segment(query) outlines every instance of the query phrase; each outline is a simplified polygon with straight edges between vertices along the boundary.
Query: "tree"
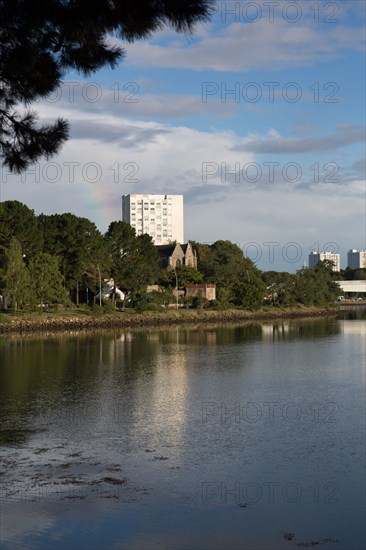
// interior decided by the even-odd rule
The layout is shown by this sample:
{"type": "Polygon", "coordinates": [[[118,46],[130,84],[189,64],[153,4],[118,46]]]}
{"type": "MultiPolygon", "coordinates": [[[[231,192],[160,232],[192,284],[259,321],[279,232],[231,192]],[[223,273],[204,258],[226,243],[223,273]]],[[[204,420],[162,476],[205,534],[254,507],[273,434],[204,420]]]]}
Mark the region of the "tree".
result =
{"type": "Polygon", "coordinates": [[[235,282],[232,288],[232,300],[235,305],[246,308],[251,309],[257,308],[262,304],[264,296],[264,286],[259,276],[254,279],[246,280],[244,279],[240,281],[235,282]]]}
{"type": "Polygon", "coordinates": [[[203,275],[196,268],[189,266],[183,266],[185,265],[174,268],[176,269],[168,268],[161,271],[161,275],[158,282],[164,286],[176,287],[176,282],[178,282],[178,288],[184,289],[187,285],[201,283],[203,279],[203,275]]]}
{"type": "Polygon", "coordinates": [[[251,308],[259,306],[262,301],[265,294],[265,286],[260,276],[260,272],[249,258],[245,258],[241,249],[235,244],[227,240],[220,240],[210,245],[202,245],[195,242],[198,258],[198,263],[200,270],[203,274],[206,281],[217,284],[218,296],[220,302],[220,295],[224,297],[225,303],[230,303],[237,306],[251,308]],[[228,290],[229,294],[221,293],[224,288],[228,290]]]}
{"type": "Polygon", "coordinates": [[[16,172],[20,172],[43,156],[47,158],[57,153],[68,137],[69,127],[67,120],[58,119],[53,123],[39,126],[37,113],[28,109],[22,115],[14,110],[17,104],[28,105],[38,99],[46,97],[57,88],[68,71],[79,71],[86,76],[109,64],[113,69],[124,56],[124,50],[110,43],[109,38],[115,36],[127,42],[150,37],[154,32],[169,24],[178,32],[191,32],[196,23],[207,20],[213,9],[213,0],[88,0],[0,0],[0,156],[7,167],[16,172]]]}
{"type": "Polygon", "coordinates": [[[124,221],[113,221],[109,226],[105,238],[112,260],[112,276],[114,277],[113,271],[116,269],[122,257],[130,250],[133,245],[136,235],[135,229],[128,223],[124,221]]]}
{"type": "Polygon", "coordinates": [[[128,288],[124,286],[128,284],[128,275],[126,275],[126,262],[123,258],[133,250],[136,237],[135,229],[128,223],[124,221],[113,221],[109,226],[106,234],[105,235],[105,241],[107,245],[110,256],[111,268],[110,272],[115,285],[112,297],[112,303],[115,299],[115,290],[117,286],[128,288]]]}
{"type": "Polygon", "coordinates": [[[159,259],[157,250],[153,243],[152,238],[147,234],[136,236],[135,231],[128,223],[121,221],[111,223],[105,236],[106,241],[108,244],[111,261],[111,274],[114,280],[115,285],[128,294],[133,304],[144,304],[148,302],[148,298],[146,295],[146,289],[147,285],[155,283],[159,273],[159,269],[158,265],[159,259]]]}
{"type": "Polygon", "coordinates": [[[314,268],[304,268],[298,271],[295,276],[293,294],[296,302],[306,305],[324,306],[335,302],[336,298],[342,293],[340,286],[332,279],[331,269],[326,265],[320,263],[314,268]]]}
{"type": "Polygon", "coordinates": [[[44,244],[44,250],[60,259],[60,269],[69,290],[75,292],[76,301],[78,305],[79,288],[84,285],[84,278],[88,279],[89,284],[98,285],[99,274],[98,267],[104,277],[109,271],[110,265],[105,241],[93,222],[85,218],[79,217],[69,213],[46,216],[47,215],[39,215],[39,225],[43,232],[44,244]]]}
{"type": "Polygon", "coordinates": [[[124,291],[128,291],[132,293],[140,292],[146,290],[146,286],[155,283],[159,272],[158,262],[159,260],[158,253],[154,245],[151,236],[144,234],[136,237],[130,242],[129,246],[125,248],[122,255],[114,265],[112,273],[115,279],[115,284],[124,291]]]}
{"type": "Polygon", "coordinates": [[[274,306],[287,306],[292,305],[296,302],[293,295],[294,275],[287,272],[270,271],[262,273],[262,279],[265,284],[267,289],[266,295],[266,300],[270,302],[274,306]]]}
{"type": "Polygon", "coordinates": [[[32,293],[36,299],[37,305],[47,303],[64,303],[68,301],[68,295],[63,285],[63,280],[60,272],[57,258],[47,253],[39,253],[29,262],[29,270],[31,285],[33,291],[32,293]]]}
{"type": "Polygon", "coordinates": [[[345,270],[341,270],[340,276],[339,278],[343,280],[365,280],[366,278],[366,268],[352,269],[348,266],[345,270]]]}
{"type": "MultiPolygon", "coordinates": [[[[9,246],[11,238],[14,237],[18,240],[22,248],[22,252],[25,256],[28,262],[33,255],[41,251],[43,247],[43,237],[38,225],[38,221],[33,210],[29,209],[26,205],[18,201],[6,201],[0,204],[0,246],[3,250],[9,246]]],[[[0,256],[0,267],[2,262],[0,256]]]]}
{"type": "Polygon", "coordinates": [[[18,240],[13,237],[10,241],[9,247],[5,253],[5,264],[2,273],[3,294],[6,300],[9,300],[14,312],[19,308],[21,308],[31,301],[30,290],[30,279],[28,270],[23,260],[23,255],[21,246],[18,240]]]}

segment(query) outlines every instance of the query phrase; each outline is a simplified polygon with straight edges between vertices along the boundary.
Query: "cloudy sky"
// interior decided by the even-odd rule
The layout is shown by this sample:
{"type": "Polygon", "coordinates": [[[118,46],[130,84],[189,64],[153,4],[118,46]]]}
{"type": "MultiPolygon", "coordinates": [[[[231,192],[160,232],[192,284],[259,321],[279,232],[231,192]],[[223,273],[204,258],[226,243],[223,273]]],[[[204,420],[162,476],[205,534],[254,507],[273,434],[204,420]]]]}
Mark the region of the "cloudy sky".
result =
{"type": "Polygon", "coordinates": [[[1,200],[20,200],[39,213],[69,212],[89,218],[104,232],[111,221],[121,219],[121,195],[128,193],[183,193],[185,198],[185,238],[211,243],[218,239],[228,239],[239,244],[260,268],[294,271],[307,262],[310,249],[327,249],[341,252],[341,266],[346,268],[346,251],[351,248],[365,248],[365,4],[363,0],[311,1],[264,1],[218,2],[211,22],[197,27],[193,36],[178,35],[168,28],[148,40],[125,45],[126,57],[117,70],[103,70],[86,80],[76,73],[66,75],[61,90],[35,105],[43,122],[61,116],[71,121],[71,138],[57,158],[36,165],[21,176],[10,174],[3,168],[1,174],[1,200]]]}

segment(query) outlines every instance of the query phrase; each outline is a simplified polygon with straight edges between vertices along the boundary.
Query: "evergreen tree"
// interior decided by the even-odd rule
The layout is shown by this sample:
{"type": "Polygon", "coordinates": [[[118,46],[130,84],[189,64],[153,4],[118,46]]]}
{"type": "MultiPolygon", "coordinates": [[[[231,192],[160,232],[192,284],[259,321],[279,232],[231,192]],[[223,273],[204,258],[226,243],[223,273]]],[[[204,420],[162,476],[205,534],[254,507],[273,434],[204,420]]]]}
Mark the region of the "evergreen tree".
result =
{"type": "MultiPolygon", "coordinates": [[[[14,237],[19,241],[27,262],[37,253],[42,251],[43,245],[43,237],[38,225],[38,221],[34,211],[30,209],[24,204],[18,201],[6,201],[0,204],[0,249],[8,248],[11,238],[14,237]]],[[[1,253],[0,255],[0,267],[2,264],[1,253]]]]}
{"type": "Polygon", "coordinates": [[[136,237],[131,246],[124,254],[118,264],[119,269],[116,273],[117,278],[116,283],[122,290],[134,293],[139,292],[146,289],[146,286],[155,283],[157,277],[159,272],[158,261],[159,260],[157,251],[150,236],[145,234],[136,237]]]}
{"type": "Polygon", "coordinates": [[[84,286],[84,281],[87,277],[88,286],[93,284],[95,291],[99,284],[99,269],[103,278],[109,271],[109,258],[104,240],[94,223],[87,219],[76,216],[70,213],[49,215],[39,215],[39,225],[43,232],[44,244],[44,251],[58,258],[60,263],[60,269],[69,290],[75,293],[77,304],[79,289],[84,286]]]}
{"type": "Polygon", "coordinates": [[[57,258],[47,253],[39,253],[29,262],[29,272],[32,290],[33,290],[32,295],[36,298],[37,305],[47,303],[64,303],[68,301],[68,294],[63,285],[63,281],[61,273],[60,274],[57,258]]]}
{"type": "Polygon", "coordinates": [[[158,260],[159,260],[157,251],[150,236],[146,234],[136,236],[135,230],[128,223],[121,221],[116,221],[111,223],[105,236],[106,241],[108,244],[111,260],[111,274],[114,280],[115,285],[125,292],[141,295],[141,292],[146,292],[146,286],[155,283],[159,274],[158,260]]]}
{"type": "Polygon", "coordinates": [[[1,277],[3,288],[3,295],[7,303],[9,301],[14,313],[17,309],[21,309],[31,302],[33,298],[31,294],[29,273],[24,261],[21,245],[17,239],[15,237],[11,238],[9,246],[5,253],[5,264],[2,270],[1,277]]]}

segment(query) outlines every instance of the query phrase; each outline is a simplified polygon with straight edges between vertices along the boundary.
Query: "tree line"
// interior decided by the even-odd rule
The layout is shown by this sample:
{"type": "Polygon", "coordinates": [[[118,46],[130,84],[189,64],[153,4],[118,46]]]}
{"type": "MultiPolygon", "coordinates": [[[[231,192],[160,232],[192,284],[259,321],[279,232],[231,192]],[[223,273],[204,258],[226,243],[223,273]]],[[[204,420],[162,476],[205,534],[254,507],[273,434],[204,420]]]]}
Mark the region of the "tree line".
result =
{"type": "Polygon", "coordinates": [[[320,263],[315,269],[305,268],[294,274],[283,272],[261,272],[237,245],[227,240],[219,240],[211,245],[190,241],[197,254],[198,268],[182,266],[172,269],[160,269],[157,249],[149,235],[136,235],[135,231],[127,222],[113,221],[104,235],[89,219],[68,213],[38,216],[24,204],[17,201],[7,201],[0,204],[0,291],[4,307],[15,309],[35,309],[45,304],[62,304],[67,307],[85,301],[85,292],[90,298],[89,304],[95,304],[95,297],[99,291],[100,280],[112,278],[116,286],[128,296],[127,306],[138,308],[160,307],[165,303],[173,302],[172,290],[178,285],[178,289],[184,289],[186,285],[204,282],[217,284],[217,301],[207,304],[198,296],[192,303],[197,307],[209,306],[221,308],[238,307],[253,309],[265,304],[288,306],[298,304],[322,306],[333,302],[341,292],[339,287],[334,281],[334,274],[326,263],[320,263]],[[146,293],[146,287],[154,284],[159,285],[159,292],[146,293]]]}

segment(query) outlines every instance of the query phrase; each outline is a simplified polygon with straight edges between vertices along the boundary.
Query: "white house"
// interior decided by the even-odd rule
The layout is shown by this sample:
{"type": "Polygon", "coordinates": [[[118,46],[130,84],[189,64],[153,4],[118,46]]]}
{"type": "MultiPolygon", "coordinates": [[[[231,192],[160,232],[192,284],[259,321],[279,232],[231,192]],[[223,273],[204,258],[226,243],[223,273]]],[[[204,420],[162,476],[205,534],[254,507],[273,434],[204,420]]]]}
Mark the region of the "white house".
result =
{"type": "MultiPolygon", "coordinates": [[[[125,295],[118,287],[114,288],[114,279],[104,279],[103,281],[102,294],[102,299],[110,299],[112,294],[114,290],[117,297],[122,301],[125,299],[125,295]]],[[[96,295],[96,299],[99,300],[100,293],[98,292],[96,295]]]]}

